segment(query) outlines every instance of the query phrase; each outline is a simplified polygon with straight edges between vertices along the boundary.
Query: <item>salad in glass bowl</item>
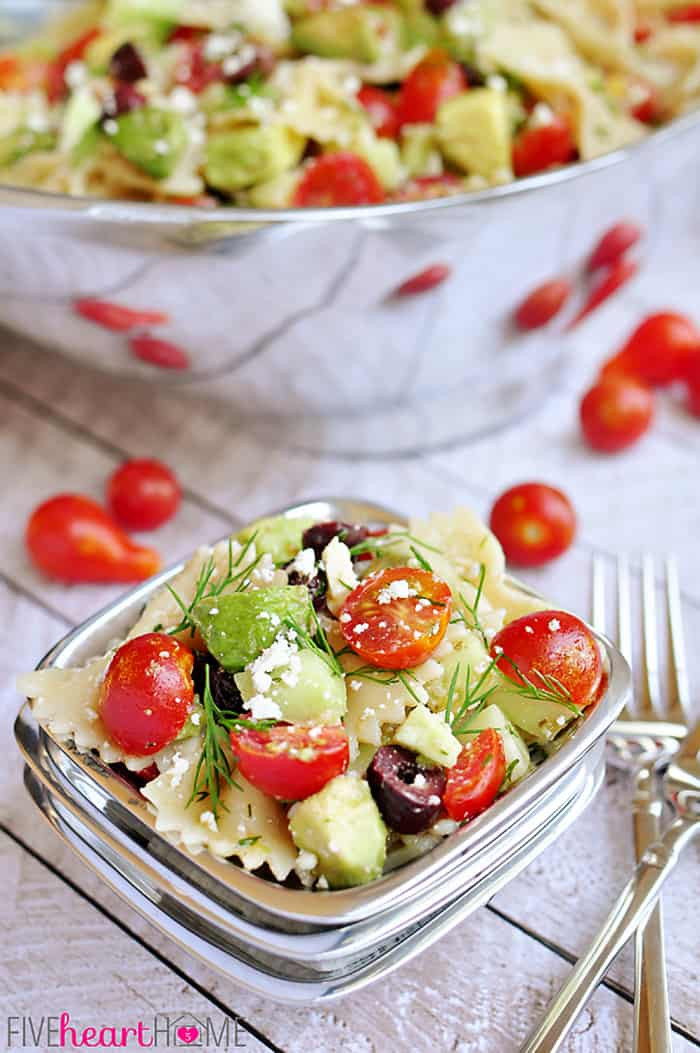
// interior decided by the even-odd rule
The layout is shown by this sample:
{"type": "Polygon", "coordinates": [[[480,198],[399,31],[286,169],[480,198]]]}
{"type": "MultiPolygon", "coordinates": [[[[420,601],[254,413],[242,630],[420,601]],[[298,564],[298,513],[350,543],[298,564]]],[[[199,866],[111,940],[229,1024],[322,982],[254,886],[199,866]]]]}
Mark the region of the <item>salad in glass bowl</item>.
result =
{"type": "Polygon", "coordinates": [[[99,757],[139,788],[154,813],[157,830],[190,853],[205,851],[280,882],[321,890],[360,886],[429,851],[463,824],[474,820],[546,759],[604,693],[605,675],[598,645],[584,622],[519,590],[505,576],[504,556],[497,540],[471,511],[460,511],[389,528],[284,517],[261,520],[238,536],[199,550],[178,576],[153,595],[125,640],[77,669],[46,668],[20,677],[20,690],[31,699],[34,716],[53,735],[99,757]]]}
{"type": "Polygon", "coordinates": [[[497,185],[579,159],[586,161],[644,137],[651,128],[695,106],[699,94],[700,28],[665,0],[599,3],[588,0],[355,0],[93,0],[48,26],[40,36],[0,54],[0,179],[7,183],[84,196],[212,206],[222,202],[257,208],[346,206],[424,199],[497,185]]]}

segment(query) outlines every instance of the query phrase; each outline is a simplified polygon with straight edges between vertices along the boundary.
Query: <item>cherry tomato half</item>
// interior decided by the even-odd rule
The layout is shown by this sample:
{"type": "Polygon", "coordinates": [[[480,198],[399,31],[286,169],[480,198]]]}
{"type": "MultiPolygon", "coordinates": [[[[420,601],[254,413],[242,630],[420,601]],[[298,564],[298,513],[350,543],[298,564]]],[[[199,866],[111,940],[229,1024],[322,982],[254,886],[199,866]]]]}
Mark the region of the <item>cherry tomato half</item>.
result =
{"type": "Polygon", "coordinates": [[[673,23],[695,23],[700,22],[700,3],[691,3],[675,7],[666,14],[666,18],[673,23]]]}
{"type": "Polygon", "coordinates": [[[491,728],[481,732],[463,748],[455,765],[447,771],[447,779],[443,802],[449,817],[458,822],[474,818],[488,808],[493,802],[499,791],[505,777],[506,765],[503,743],[497,731],[491,728]]]}
{"type": "Polygon", "coordinates": [[[395,98],[388,91],[369,85],[364,85],[357,94],[357,99],[369,115],[371,123],[377,135],[381,137],[396,138],[400,126],[395,98]]]}
{"type": "Polygon", "coordinates": [[[514,319],[518,328],[522,330],[530,330],[544,326],[556,316],[566,303],[571,294],[572,288],[571,283],[566,279],[553,279],[542,284],[533,290],[521,303],[515,311],[514,319]]]}
{"type": "Polygon", "coordinates": [[[370,165],[362,158],[350,152],[337,152],[323,155],[314,160],[305,171],[294,195],[294,205],[298,207],[331,207],[381,203],[385,197],[383,189],[370,165]]]}
{"type": "Polygon", "coordinates": [[[491,529],[501,544],[508,560],[523,567],[539,566],[562,555],[571,545],[576,531],[576,516],[571,502],[561,491],[545,484],[535,482],[517,485],[501,495],[493,505],[490,520],[491,529]]]}
{"type": "Polygon", "coordinates": [[[512,154],[513,166],[516,176],[523,177],[545,170],[554,165],[563,165],[575,159],[577,150],[569,120],[564,116],[553,115],[552,122],[543,125],[524,127],[515,138],[512,154]]]}
{"type": "Polygon", "coordinates": [[[141,581],[155,574],[161,567],[160,556],[153,549],[138,545],[129,538],[96,501],[80,495],[65,494],[57,496],[41,504],[32,514],[27,525],[25,539],[28,550],[35,565],[49,577],[67,583],[127,583],[141,581]]]}
{"type": "Polygon", "coordinates": [[[449,587],[429,571],[404,567],[386,569],[369,577],[348,596],[339,614],[340,629],[345,640],[354,651],[375,667],[390,669],[410,668],[425,661],[441,642],[450,620],[453,599],[449,587]]]}
{"type": "Polygon", "coordinates": [[[194,697],[192,674],[194,659],[192,651],[169,635],[161,633],[150,633],[128,641],[119,648],[112,659],[101,687],[98,710],[110,739],[128,753],[137,756],[146,756],[156,753],[174,740],[184,725],[194,697]]]}
{"type": "Polygon", "coordinates": [[[700,332],[691,320],[682,315],[671,312],[661,312],[649,316],[635,329],[622,349],[605,364],[601,373],[603,377],[622,374],[634,377],[640,382],[653,386],[664,386],[684,377],[700,352],[700,332]]]}
{"type": "Polygon", "coordinates": [[[297,725],[279,725],[265,731],[244,729],[231,731],[231,744],[238,761],[238,770],[253,786],[265,793],[278,799],[292,801],[301,800],[321,790],[326,783],[346,770],[349,762],[349,743],[347,734],[341,726],[309,727],[297,725]]]}
{"type": "Polygon", "coordinates": [[[67,91],[67,86],[65,80],[65,74],[68,67],[71,63],[81,60],[90,44],[100,36],[101,32],[98,28],[94,28],[84,33],[64,49],[60,53],[48,66],[46,73],[45,90],[50,103],[57,103],[63,98],[67,91]]]}
{"type": "Polygon", "coordinates": [[[139,530],[149,530],[157,528],[173,517],[179,508],[181,497],[180,485],[172,471],[159,461],[152,459],[136,459],[123,463],[111,476],[107,485],[107,501],[109,509],[117,521],[128,529],[139,530]]]}
{"type": "Polygon", "coordinates": [[[637,120],[646,124],[652,124],[657,123],[663,119],[664,112],[659,92],[655,85],[641,78],[635,78],[630,86],[630,113],[637,120]]]}
{"type": "Polygon", "coordinates": [[[440,105],[448,99],[468,89],[468,81],[461,67],[442,50],[436,49],[427,54],[411,71],[402,86],[398,102],[398,121],[400,126],[417,123],[434,123],[440,105]]]}
{"type": "Polygon", "coordinates": [[[516,683],[530,682],[536,689],[544,684],[544,678],[553,678],[567,693],[575,706],[586,707],[597,699],[603,675],[602,663],[597,643],[586,625],[574,615],[562,611],[550,610],[526,615],[506,625],[493,639],[491,646],[491,656],[496,659],[499,670],[516,683]]]}
{"type": "Polygon", "coordinates": [[[580,407],[580,417],[583,433],[589,446],[598,451],[611,453],[620,451],[636,443],[649,428],[654,417],[654,398],[649,388],[630,378],[622,376],[608,378],[597,383],[585,394],[580,407]]]}

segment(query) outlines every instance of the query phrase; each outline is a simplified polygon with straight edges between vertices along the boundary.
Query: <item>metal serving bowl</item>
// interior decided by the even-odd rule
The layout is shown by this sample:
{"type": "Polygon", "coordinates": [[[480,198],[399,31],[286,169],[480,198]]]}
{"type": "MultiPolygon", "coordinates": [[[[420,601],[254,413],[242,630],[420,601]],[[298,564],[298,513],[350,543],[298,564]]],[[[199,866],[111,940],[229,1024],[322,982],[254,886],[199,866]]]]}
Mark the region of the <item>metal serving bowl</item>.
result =
{"type": "MultiPolygon", "coordinates": [[[[290,1003],[331,1000],[372,982],[424,949],[486,901],[550,844],[586,807],[603,779],[605,735],[627,699],[632,681],[626,661],[608,641],[598,636],[608,677],[607,693],[543,764],[480,817],[446,839],[426,855],[363,887],[331,892],[297,890],[271,882],[205,852],[195,857],[177,848],[155,830],[155,821],[145,802],[102,762],[61,742],[37,725],[27,705],[16,719],[15,734],[26,763],[25,784],[36,804],[57,832],[112,887],[156,925],[192,952],[259,994],[290,1003]]],[[[39,667],[70,667],[101,653],[127,631],[152,593],[182,569],[180,565],[146,582],[72,632],[48,654],[39,667]]],[[[340,499],[331,499],[287,508],[284,515],[374,523],[402,522],[402,518],[380,506],[340,499]]]]}
{"type": "MultiPolygon", "coordinates": [[[[0,318],[9,327],[97,369],[225,401],[236,423],[244,422],[266,442],[362,457],[436,448],[498,428],[544,400],[565,364],[567,341],[558,334],[514,335],[507,322],[513,305],[537,282],[574,269],[604,226],[623,216],[637,217],[653,235],[662,187],[675,179],[695,181],[698,115],[679,119],[634,147],[503,186],[450,199],[349,209],[267,211],[225,208],[209,212],[185,207],[83,199],[0,186],[0,318]],[[123,337],[104,331],[74,315],[70,302],[89,295],[168,312],[172,322],[157,332],[189,350],[193,367],[188,373],[159,372],[129,356],[123,337]],[[450,263],[452,278],[428,295],[398,302],[387,297],[400,281],[435,262],[450,263]]],[[[23,27],[34,24],[54,2],[14,1],[2,13],[21,15],[23,27]]]]}

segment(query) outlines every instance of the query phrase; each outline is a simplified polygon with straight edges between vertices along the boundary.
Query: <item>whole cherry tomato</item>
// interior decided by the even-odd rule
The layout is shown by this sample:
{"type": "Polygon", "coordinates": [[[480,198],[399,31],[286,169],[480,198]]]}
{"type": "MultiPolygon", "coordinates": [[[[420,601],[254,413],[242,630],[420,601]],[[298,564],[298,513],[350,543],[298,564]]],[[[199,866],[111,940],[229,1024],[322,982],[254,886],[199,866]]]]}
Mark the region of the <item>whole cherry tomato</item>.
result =
{"type": "Polygon", "coordinates": [[[357,98],[360,103],[367,112],[371,122],[378,136],[395,139],[399,131],[399,121],[395,99],[390,93],[382,89],[369,85],[364,85],[358,93],[357,98]]]}
{"type": "Polygon", "coordinates": [[[491,655],[496,660],[499,670],[516,683],[529,683],[536,688],[546,686],[547,681],[554,681],[566,694],[574,705],[585,707],[596,701],[602,681],[603,671],[599,648],[591,632],[581,620],[567,612],[551,610],[526,615],[506,625],[492,640],[491,655]]]}
{"type": "Polygon", "coordinates": [[[66,583],[128,583],[144,580],[157,572],[162,564],[157,551],[134,543],[101,507],[91,499],[80,495],[63,494],[46,501],[35,510],[28,521],[25,538],[28,551],[35,565],[48,576],[66,583]]]}
{"type": "Polygon", "coordinates": [[[636,443],[649,428],[654,417],[654,400],[652,392],[634,379],[622,376],[609,378],[598,382],[585,394],[580,407],[580,416],[582,428],[586,441],[593,449],[603,452],[618,452],[636,443]]]}
{"type": "Polygon", "coordinates": [[[544,326],[556,316],[566,303],[571,294],[572,288],[571,283],[566,279],[554,279],[544,283],[536,288],[524,299],[515,311],[514,319],[517,327],[523,330],[531,330],[544,326]]]}
{"type": "Polygon", "coordinates": [[[381,203],[385,196],[383,189],[372,168],[364,159],[350,152],[337,152],[323,155],[312,161],[302,177],[294,196],[294,204],[298,207],[323,207],[346,206],[381,203]]]}
{"type": "Polygon", "coordinates": [[[339,614],[340,629],[347,644],[370,664],[384,669],[404,669],[420,664],[428,658],[441,642],[450,620],[452,597],[449,587],[429,571],[404,567],[386,569],[369,577],[349,594],[339,614]]]}
{"type": "Polygon", "coordinates": [[[587,270],[591,272],[603,266],[609,266],[615,263],[632,247],[638,242],[642,235],[642,230],[636,223],[629,221],[620,221],[611,227],[603,234],[594,248],[587,263],[587,270]]]}
{"type": "Polygon", "coordinates": [[[635,329],[621,350],[604,365],[601,375],[605,377],[622,374],[631,376],[643,383],[653,386],[665,386],[677,380],[682,380],[700,353],[700,333],[692,321],[683,315],[671,312],[661,312],[649,316],[635,329]]]}
{"type": "Polygon", "coordinates": [[[110,663],[100,690],[98,710],[111,741],[131,755],[146,756],[156,753],[174,740],[184,725],[194,698],[193,670],[194,658],[190,649],[167,634],[151,633],[128,640],[116,652],[110,663]]]}
{"type": "Polygon", "coordinates": [[[512,154],[513,168],[516,176],[523,177],[545,170],[554,165],[563,165],[575,159],[577,151],[570,122],[566,117],[554,114],[550,123],[534,126],[525,126],[514,139],[512,154]]]}
{"type": "Polygon", "coordinates": [[[399,95],[398,106],[398,117],[399,125],[434,122],[440,105],[448,99],[468,89],[468,81],[461,67],[449,57],[447,53],[437,48],[429,52],[412,70],[404,82],[399,95]]]}
{"type": "Polygon", "coordinates": [[[531,567],[539,566],[561,556],[570,546],[576,533],[576,516],[571,502],[561,491],[545,484],[534,482],[518,485],[508,490],[497,499],[491,511],[490,527],[501,544],[508,560],[520,566],[531,567]]]}
{"type": "Polygon", "coordinates": [[[492,804],[504,781],[506,766],[504,747],[500,736],[496,730],[489,728],[481,732],[463,748],[455,765],[447,771],[447,779],[443,802],[449,817],[458,822],[471,819],[482,813],[492,804]]]}
{"type": "Polygon", "coordinates": [[[108,507],[115,519],[126,528],[134,530],[150,530],[159,527],[175,515],[180,505],[181,489],[176,477],[168,467],[155,459],[136,459],[126,462],[115,471],[107,483],[107,501],[108,507]]]}
{"type": "Polygon", "coordinates": [[[349,739],[344,727],[328,726],[309,727],[298,725],[280,725],[265,731],[244,729],[231,731],[231,744],[238,761],[238,771],[254,786],[263,792],[278,799],[292,801],[301,800],[321,790],[326,783],[346,770],[349,762],[349,739]]]}

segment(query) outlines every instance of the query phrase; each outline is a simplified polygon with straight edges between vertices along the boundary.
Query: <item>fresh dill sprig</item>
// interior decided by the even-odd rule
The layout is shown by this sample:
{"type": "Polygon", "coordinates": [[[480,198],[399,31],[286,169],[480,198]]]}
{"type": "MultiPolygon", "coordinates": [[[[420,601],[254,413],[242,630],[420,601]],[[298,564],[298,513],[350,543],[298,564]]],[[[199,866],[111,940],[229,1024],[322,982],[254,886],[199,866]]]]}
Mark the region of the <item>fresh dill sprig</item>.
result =
{"type": "Polygon", "coordinates": [[[474,680],[471,667],[467,666],[462,697],[459,707],[455,708],[454,699],[457,686],[457,677],[453,676],[448,697],[451,729],[456,736],[468,734],[470,726],[473,720],[485,707],[496,689],[495,685],[486,687],[488,680],[496,665],[497,659],[493,658],[478,678],[474,680]]]}
{"type": "Polygon", "coordinates": [[[378,556],[383,550],[407,540],[414,546],[419,547],[438,554],[442,554],[442,550],[414,536],[408,531],[391,531],[393,532],[374,537],[370,537],[350,548],[350,552],[353,557],[367,553],[378,556]]]}
{"type": "Polygon", "coordinates": [[[433,573],[433,569],[430,563],[421,554],[414,545],[410,545],[409,547],[413,556],[423,570],[433,573]]]}
{"type": "Polygon", "coordinates": [[[546,674],[535,668],[530,669],[529,677],[525,676],[516,663],[505,654],[501,654],[497,657],[504,660],[509,664],[520,679],[516,680],[509,678],[515,689],[522,697],[535,701],[542,701],[553,702],[563,706],[568,709],[576,716],[581,716],[583,709],[574,703],[569,689],[557,678],[550,674],[546,674]]]}
{"type": "Polygon", "coordinates": [[[344,677],[344,671],[335,652],[331,646],[315,609],[311,606],[313,626],[313,633],[304,629],[294,617],[288,616],[283,619],[284,625],[293,632],[304,647],[311,651],[324,661],[334,675],[344,677]]]}
{"type": "Polygon", "coordinates": [[[385,686],[392,686],[400,683],[417,704],[424,704],[422,700],[411,685],[410,681],[419,682],[415,676],[406,670],[396,671],[383,670],[368,664],[348,671],[348,678],[364,679],[385,686]]]}
{"type": "Polygon", "coordinates": [[[468,621],[463,612],[459,613],[466,626],[476,631],[481,637],[487,650],[489,649],[489,641],[479,615],[479,608],[484,589],[486,577],[486,566],[481,563],[479,578],[474,599],[471,605],[467,600],[463,592],[459,592],[459,599],[462,606],[471,620],[471,625],[468,621]]]}
{"type": "Polygon", "coordinates": [[[513,772],[519,762],[519,760],[516,756],[508,765],[504,774],[504,777],[499,788],[499,793],[503,793],[510,789],[512,782],[512,778],[513,772]]]}
{"type": "Polygon", "coordinates": [[[190,603],[186,604],[169,583],[166,587],[182,612],[182,618],[179,624],[169,631],[171,635],[176,634],[188,629],[194,634],[196,627],[193,616],[194,609],[202,601],[216,598],[226,590],[234,587],[236,592],[245,585],[247,579],[262,558],[262,553],[250,564],[240,567],[255,541],[257,532],[250,537],[234,561],[233,546],[233,539],[229,537],[227,564],[225,572],[220,581],[214,581],[217,569],[213,555],[210,555],[201,568],[195,587],[194,595],[190,603]]]}

